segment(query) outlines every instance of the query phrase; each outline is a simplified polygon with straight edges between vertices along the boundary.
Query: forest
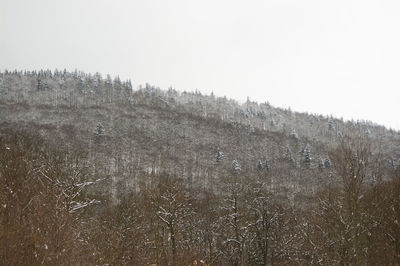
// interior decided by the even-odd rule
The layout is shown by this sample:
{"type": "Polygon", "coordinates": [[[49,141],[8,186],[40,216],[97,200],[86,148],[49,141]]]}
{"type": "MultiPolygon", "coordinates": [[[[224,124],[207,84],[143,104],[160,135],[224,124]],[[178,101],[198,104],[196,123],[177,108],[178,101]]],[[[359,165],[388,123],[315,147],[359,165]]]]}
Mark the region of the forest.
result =
{"type": "Polygon", "coordinates": [[[147,84],[134,89],[131,81],[74,71],[59,70],[21,71],[0,72],[0,265],[395,265],[400,264],[400,132],[366,121],[350,121],[316,114],[300,113],[249,100],[241,104],[228,98],[194,92],[179,92],[172,88],[165,90],[147,84]]]}

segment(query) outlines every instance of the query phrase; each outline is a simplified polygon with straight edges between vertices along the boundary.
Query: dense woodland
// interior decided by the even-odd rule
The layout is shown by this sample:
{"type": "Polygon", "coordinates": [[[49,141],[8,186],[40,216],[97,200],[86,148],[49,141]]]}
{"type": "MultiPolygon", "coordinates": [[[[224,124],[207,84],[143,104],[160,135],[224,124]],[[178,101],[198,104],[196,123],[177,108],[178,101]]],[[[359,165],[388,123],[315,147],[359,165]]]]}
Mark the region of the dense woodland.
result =
{"type": "Polygon", "coordinates": [[[131,81],[78,72],[40,70],[36,71],[6,71],[0,75],[0,264],[5,265],[238,265],[398,265],[400,261],[400,133],[367,121],[352,121],[276,108],[267,102],[259,104],[248,99],[244,104],[225,98],[193,92],[179,92],[171,88],[163,90],[147,84],[134,89],[131,81]]]}

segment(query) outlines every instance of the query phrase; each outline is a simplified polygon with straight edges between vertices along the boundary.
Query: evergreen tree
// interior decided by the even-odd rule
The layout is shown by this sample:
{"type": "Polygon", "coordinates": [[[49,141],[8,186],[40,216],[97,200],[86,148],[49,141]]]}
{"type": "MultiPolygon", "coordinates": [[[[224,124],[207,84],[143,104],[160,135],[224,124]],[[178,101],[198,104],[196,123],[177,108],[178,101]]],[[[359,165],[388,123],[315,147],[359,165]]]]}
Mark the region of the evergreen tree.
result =
{"type": "Polygon", "coordinates": [[[94,132],[95,135],[97,136],[101,136],[105,135],[105,130],[103,125],[99,122],[98,123],[94,132]]]}
{"type": "Polygon", "coordinates": [[[237,173],[239,173],[241,170],[241,168],[238,162],[236,161],[238,160],[233,160],[232,163],[233,170],[237,173]]]}
{"type": "Polygon", "coordinates": [[[259,160],[257,164],[257,169],[258,171],[262,171],[263,169],[263,165],[261,160],[259,160]]]}
{"type": "Polygon", "coordinates": [[[41,91],[42,90],[44,89],[43,83],[41,77],[41,75],[38,75],[37,78],[37,90],[41,91]]]}
{"type": "Polygon", "coordinates": [[[103,125],[99,122],[98,123],[94,131],[94,136],[96,144],[97,143],[99,143],[105,134],[105,129],[103,125]]]}
{"type": "Polygon", "coordinates": [[[129,91],[130,93],[132,90],[132,85],[131,80],[129,80],[125,82],[124,85],[125,89],[129,91]]]}
{"type": "Polygon", "coordinates": [[[310,149],[308,145],[307,145],[304,151],[304,162],[308,164],[311,163],[312,159],[310,149]]]}
{"type": "Polygon", "coordinates": [[[329,158],[325,158],[324,161],[324,165],[326,168],[330,168],[331,167],[331,163],[329,158]]]}
{"type": "Polygon", "coordinates": [[[298,135],[295,129],[294,128],[290,134],[290,138],[291,137],[295,139],[298,139],[298,135]]]}
{"type": "Polygon", "coordinates": [[[330,130],[334,130],[335,127],[334,126],[333,120],[330,118],[328,121],[328,129],[330,130]]]}
{"type": "Polygon", "coordinates": [[[222,159],[223,161],[224,153],[218,150],[217,149],[216,160],[218,162],[220,162],[222,159]]]}

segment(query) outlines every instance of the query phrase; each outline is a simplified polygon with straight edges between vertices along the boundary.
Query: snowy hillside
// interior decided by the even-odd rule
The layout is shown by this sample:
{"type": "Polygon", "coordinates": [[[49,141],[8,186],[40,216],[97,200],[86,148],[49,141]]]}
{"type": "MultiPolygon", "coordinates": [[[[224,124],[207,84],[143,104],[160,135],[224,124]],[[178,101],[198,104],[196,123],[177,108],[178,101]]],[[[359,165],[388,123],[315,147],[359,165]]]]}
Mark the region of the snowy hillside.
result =
{"type": "Polygon", "coordinates": [[[249,100],[242,104],[227,98],[193,92],[178,92],[172,88],[162,90],[148,84],[135,87],[131,81],[122,81],[118,78],[74,71],[0,72],[0,157],[1,199],[1,239],[3,247],[0,258],[4,264],[23,264],[28,260],[36,264],[144,265],[154,263],[158,265],[190,265],[194,263],[220,265],[323,264],[373,264],[398,262],[400,234],[399,220],[400,133],[367,121],[350,121],[314,114],[298,113],[249,100]]]}

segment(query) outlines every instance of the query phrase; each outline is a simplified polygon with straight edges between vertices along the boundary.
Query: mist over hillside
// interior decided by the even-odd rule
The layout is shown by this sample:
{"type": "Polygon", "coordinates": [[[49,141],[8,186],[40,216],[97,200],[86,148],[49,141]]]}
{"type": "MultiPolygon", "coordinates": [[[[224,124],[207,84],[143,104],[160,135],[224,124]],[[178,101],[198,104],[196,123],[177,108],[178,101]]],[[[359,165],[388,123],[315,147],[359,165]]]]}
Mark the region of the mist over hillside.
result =
{"type": "Polygon", "coordinates": [[[149,84],[133,89],[132,81],[76,71],[41,70],[37,71],[6,71],[0,74],[1,179],[2,221],[1,233],[3,249],[1,260],[6,264],[24,264],[29,259],[35,264],[126,264],[189,265],[194,262],[215,265],[332,264],[353,264],[400,263],[399,191],[400,133],[368,121],[344,121],[338,118],[306,113],[299,113],[248,100],[242,104],[228,98],[194,92],[178,92],[172,88],[162,90],[149,84]],[[49,226],[64,223],[65,234],[46,237],[61,229],[49,226]],[[37,220],[35,210],[50,219],[42,223],[37,220]],[[52,216],[56,210],[60,210],[59,222],[52,216]],[[24,246],[17,253],[11,243],[24,246]],[[50,202],[42,214],[41,203],[50,202]],[[11,226],[20,217],[21,222],[11,226]]]}

